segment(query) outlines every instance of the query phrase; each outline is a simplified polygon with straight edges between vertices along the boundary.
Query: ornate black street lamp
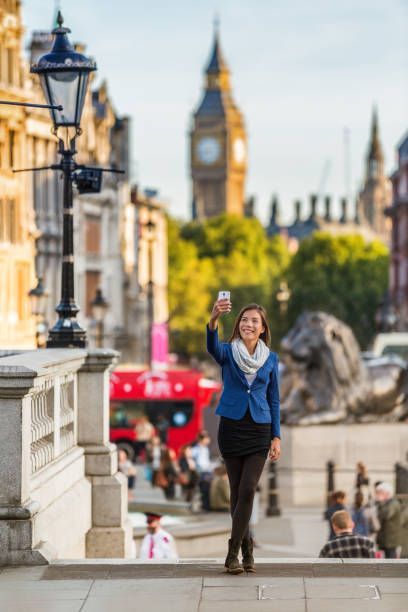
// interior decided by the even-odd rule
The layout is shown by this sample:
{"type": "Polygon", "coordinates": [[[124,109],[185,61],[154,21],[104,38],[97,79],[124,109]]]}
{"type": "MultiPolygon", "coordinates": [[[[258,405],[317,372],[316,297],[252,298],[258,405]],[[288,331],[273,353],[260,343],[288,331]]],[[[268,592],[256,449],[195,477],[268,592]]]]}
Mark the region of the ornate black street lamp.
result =
{"type": "Polygon", "coordinates": [[[46,344],[46,340],[47,324],[45,319],[46,305],[47,299],[49,298],[50,292],[43,286],[43,280],[40,276],[36,286],[27,293],[30,299],[31,313],[37,317],[36,334],[36,339],[37,347],[42,349],[46,344]]]}
{"type": "Polygon", "coordinates": [[[96,322],[96,348],[103,348],[104,324],[104,320],[107,312],[110,306],[109,302],[107,302],[102,293],[102,291],[99,287],[96,292],[95,298],[91,303],[92,315],[96,322]]]}
{"type": "Polygon", "coordinates": [[[148,251],[148,269],[149,273],[148,284],[148,291],[147,295],[148,299],[148,362],[150,369],[152,365],[153,350],[152,341],[152,334],[154,318],[154,291],[153,268],[153,247],[155,224],[150,217],[148,222],[145,225],[147,231],[148,251]]]}
{"type": "Polygon", "coordinates": [[[74,300],[74,264],[73,241],[73,194],[72,185],[75,171],[78,167],[73,160],[75,153],[75,138],[81,133],[80,122],[88,85],[90,72],[96,70],[95,62],[75,51],[67,37],[70,30],[62,26],[63,20],[60,11],[57,19],[59,26],[53,30],[54,42],[50,52],[40,57],[37,62],[31,66],[31,72],[39,74],[42,88],[47,101],[52,106],[62,105],[63,109],[52,108],[50,112],[54,127],[53,131],[56,136],[60,128],[66,128],[68,136],[69,128],[74,128],[74,134],[65,145],[64,141],[60,136],[58,152],[62,157],[60,165],[51,168],[63,170],[63,243],[62,266],[61,301],[56,309],[59,319],[55,326],[49,330],[48,348],[65,347],[86,347],[86,332],[75,319],[79,309],[74,300]]]}

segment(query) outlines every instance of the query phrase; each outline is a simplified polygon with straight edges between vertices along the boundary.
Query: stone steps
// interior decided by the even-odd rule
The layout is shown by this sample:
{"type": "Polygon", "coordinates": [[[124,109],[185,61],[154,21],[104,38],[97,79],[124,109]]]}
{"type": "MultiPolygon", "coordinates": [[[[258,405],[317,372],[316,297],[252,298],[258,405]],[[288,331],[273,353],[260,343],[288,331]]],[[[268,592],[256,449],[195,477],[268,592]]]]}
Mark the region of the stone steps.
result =
{"type": "MultiPolygon", "coordinates": [[[[151,579],[175,577],[179,578],[200,577],[218,577],[223,574],[224,559],[180,559],[176,561],[160,560],[136,560],[100,559],[68,560],[55,561],[44,567],[44,571],[40,580],[89,579],[133,579],[138,578],[151,579]]],[[[349,577],[408,578],[408,559],[389,560],[379,559],[272,559],[256,560],[256,576],[263,577],[329,577],[338,578],[349,577]]],[[[231,579],[237,578],[231,575],[231,579]]]]}

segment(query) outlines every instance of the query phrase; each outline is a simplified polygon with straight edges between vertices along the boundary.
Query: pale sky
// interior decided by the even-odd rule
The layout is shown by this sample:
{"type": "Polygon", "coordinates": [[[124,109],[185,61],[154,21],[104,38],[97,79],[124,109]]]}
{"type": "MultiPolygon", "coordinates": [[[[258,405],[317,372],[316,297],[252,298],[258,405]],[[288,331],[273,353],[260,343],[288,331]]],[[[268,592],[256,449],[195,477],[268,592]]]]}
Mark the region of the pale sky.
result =
{"type": "MultiPolygon", "coordinates": [[[[256,212],[263,222],[267,220],[272,193],[278,193],[283,219],[293,218],[293,199],[302,199],[304,216],[309,209],[308,195],[318,190],[327,159],[330,167],[325,190],[337,201],[345,192],[345,161],[344,130],[349,128],[351,185],[354,194],[363,176],[363,163],[368,143],[373,103],[378,106],[380,135],[388,174],[395,168],[395,147],[408,128],[408,0],[308,0],[149,0],[60,0],[65,23],[72,31],[71,40],[87,44],[87,53],[97,60],[99,80],[107,78],[110,96],[119,115],[130,115],[132,119],[132,158],[133,178],[143,187],[157,187],[161,199],[167,201],[172,215],[190,218],[191,186],[189,175],[189,133],[192,113],[200,101],[204,84],[203,74],[212,44],[214,14],[219,14],[222,52],[231,70],[234,98],[244,115],[247,129],[249,163],[245,193],[257,197],[256,212]]],[[[26,44],[33,29],[49,29],[55,10],[54,0],[23,0],[22,14],[26,30],[26,44]]]]}

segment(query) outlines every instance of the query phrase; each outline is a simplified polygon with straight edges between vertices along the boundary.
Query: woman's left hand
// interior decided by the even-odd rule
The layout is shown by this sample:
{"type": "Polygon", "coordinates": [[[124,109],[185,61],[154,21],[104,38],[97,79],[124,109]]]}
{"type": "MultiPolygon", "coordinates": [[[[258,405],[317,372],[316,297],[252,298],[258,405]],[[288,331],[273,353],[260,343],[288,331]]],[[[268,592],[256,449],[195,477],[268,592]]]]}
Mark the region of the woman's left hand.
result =
{"type": "Polygon", "coordinates": [[[273,438],[270,448],[269,456],[272,461],[276,461],[279,459],[280,455],[280,439],[278,438],[273,438]]]}

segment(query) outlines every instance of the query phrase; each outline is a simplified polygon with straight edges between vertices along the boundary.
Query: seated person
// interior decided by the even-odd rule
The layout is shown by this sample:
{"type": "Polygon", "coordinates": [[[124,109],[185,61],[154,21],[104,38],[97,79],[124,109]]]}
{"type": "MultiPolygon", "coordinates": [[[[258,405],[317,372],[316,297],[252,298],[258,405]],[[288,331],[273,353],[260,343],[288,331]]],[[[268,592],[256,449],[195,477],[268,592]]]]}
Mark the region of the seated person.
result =
{"type": "Polygon", "coordinates": [[[227,473],[225,466],[222,465],[214,469],[214,478],[211,483],[210,488],[210,509],[213,511],[230,511],[230,491],[227,473]]]}
{"type": "Polygon", "coordinates": [[[348,511],[341,510],[334,513],[331,518],[331,522],[335,535],[320,551],[319,557],[330,558],[375,558],[374,543],[370,538],[353,533],[354,523],[348,511]]]}

